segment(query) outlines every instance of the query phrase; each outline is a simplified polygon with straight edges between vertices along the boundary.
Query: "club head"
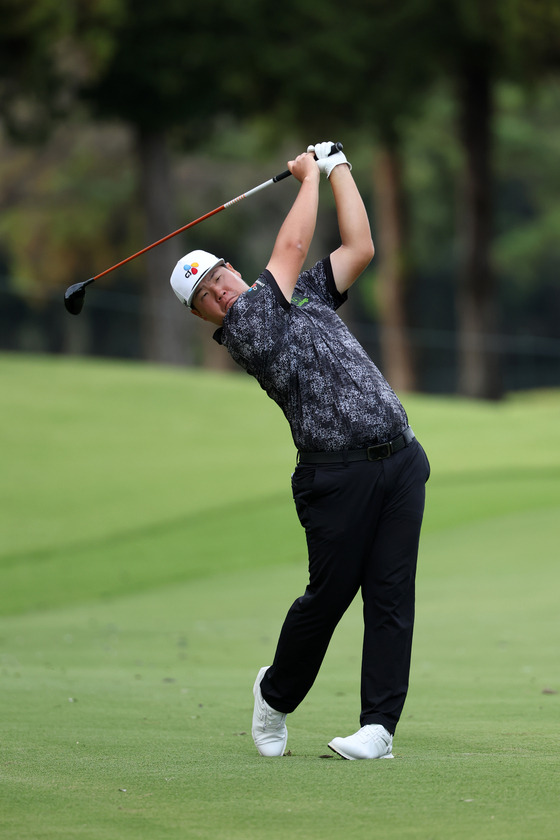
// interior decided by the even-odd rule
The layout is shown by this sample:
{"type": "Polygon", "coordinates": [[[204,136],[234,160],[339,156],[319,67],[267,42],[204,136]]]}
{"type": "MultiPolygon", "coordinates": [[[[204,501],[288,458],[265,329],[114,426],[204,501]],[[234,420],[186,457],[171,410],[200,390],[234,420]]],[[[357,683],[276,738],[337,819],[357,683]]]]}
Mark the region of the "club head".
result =
{"type": "Polygon", "coordinates": [[[91,277],[90,279],[71,285],[66,291],[64,297],[64,303],[65,307],[70,314],[77,315],[80,313],[83,307],[85,295],[85,287],[95,281],[91,277]]]}

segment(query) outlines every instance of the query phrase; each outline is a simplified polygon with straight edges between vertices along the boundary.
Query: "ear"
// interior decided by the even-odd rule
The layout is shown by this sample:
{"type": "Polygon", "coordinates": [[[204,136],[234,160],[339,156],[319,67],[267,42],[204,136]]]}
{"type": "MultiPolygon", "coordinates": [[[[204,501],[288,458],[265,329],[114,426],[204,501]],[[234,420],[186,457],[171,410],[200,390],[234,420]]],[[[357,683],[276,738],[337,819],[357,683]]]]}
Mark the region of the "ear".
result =
{"type": "Polygon", "coordinates": [[[241,273],[232,266],[231,263],[227,262],[225,264],[227,269],[233,273],[241,279],[242,279],[242,277],[241,273]]]}
{"type": "Polygon", "coordinates": [[[190,309],[191,314],[192,314],[202,319],[203,320],[205,321],[209,320],[195,309],[190,309]]]}

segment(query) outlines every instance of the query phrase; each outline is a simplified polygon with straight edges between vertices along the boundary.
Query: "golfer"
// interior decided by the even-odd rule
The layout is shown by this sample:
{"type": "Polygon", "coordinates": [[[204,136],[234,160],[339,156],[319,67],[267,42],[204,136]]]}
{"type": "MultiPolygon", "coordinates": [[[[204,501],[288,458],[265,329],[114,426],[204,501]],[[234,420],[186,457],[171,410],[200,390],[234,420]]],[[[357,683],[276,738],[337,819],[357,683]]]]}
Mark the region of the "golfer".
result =
{"type": "Polygon", "coordinates": [[[219,327],[214,337],[285,412],[298,453],[292,486],[296,510],[306,535],[309,558],[309,584],[289,609],[283,625],[272,665],[260,669],[254,685],[253,739],[261,756],[283,756],[287,742],[286,716],[298,707],[314,683],[336,626],[359,590],[363,600],[364,631],[361,676],[360,730],[346,737],[335,737],[328,746],[345,759],[392,758],[393,736],[407,696],[414,617],[416,564],[429,466],[425,453],[412,432],[404,408],[373,362],[336,313],[352,285],[375,254],[367,214],[343,151],[332,154],[331,142],[319,143],[287,165],[300,184],[298,194],[279,231],[268,265],[250,288],[231,264],[203,251],[190,252],[177,263],[170,281],[177,296],[195,315],[219,327]],[[327,176],[334,195],[341,245],[307,271],[303,268],[316,226],[320,174],[327,176]]]}

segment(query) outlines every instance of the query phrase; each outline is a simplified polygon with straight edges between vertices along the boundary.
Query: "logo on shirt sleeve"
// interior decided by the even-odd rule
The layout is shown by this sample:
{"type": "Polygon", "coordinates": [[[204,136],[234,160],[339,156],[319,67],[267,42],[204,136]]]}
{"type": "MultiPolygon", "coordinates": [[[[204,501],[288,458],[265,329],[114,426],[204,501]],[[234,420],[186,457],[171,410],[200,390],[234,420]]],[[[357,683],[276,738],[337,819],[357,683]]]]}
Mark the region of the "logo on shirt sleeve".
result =
{"type": "Polygon", "coordinates": [[[262,290],[266,284],[259,279],[251,286],[249,288],[245,294],[250,295],[256,294],[262,290]]]}
{"type": "Polygon", "coordinates": [[[294,294],[291,299],[291,303],[296,306],[301,307],[305,305],[309,302],[309,298],[300,296],[301,295],[294,294]]]}

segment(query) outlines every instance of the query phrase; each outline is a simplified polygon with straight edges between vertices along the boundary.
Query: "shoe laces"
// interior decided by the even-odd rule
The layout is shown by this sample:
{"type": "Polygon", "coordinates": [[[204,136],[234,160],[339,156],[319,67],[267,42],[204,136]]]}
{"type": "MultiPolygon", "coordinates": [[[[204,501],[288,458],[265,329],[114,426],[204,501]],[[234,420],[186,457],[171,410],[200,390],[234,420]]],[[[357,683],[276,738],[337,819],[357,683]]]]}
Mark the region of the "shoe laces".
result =
{"type": "Polygon", "coordinates": [[[392,737],[382,725],[365,725],[360,732],[360,738],[364,744],[370,741],[380,741],[388,747],[391,743],[392,737]]]}
{"type": "Polygon", "coordinates": [[[258,713],[264,729],[281,729],[286,719],[286,714],[273,709],[264,699],[261,694],[261,703],[259,703],[258,713]]]}

